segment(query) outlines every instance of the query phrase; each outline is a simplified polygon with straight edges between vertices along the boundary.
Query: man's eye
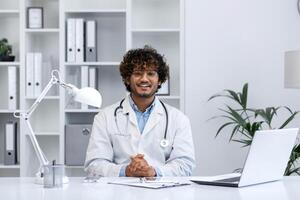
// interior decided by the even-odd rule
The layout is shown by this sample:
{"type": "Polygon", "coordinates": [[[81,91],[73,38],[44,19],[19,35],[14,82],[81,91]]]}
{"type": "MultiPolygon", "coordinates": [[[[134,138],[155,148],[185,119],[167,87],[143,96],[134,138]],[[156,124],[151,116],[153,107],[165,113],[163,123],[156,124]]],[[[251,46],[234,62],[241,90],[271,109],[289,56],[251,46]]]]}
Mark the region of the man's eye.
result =
{"type": "Polygon", "coordinates": [[[148,72],[147,75],[152,77],[156,75],[156,72],[152,71],[154,72],[148,72]]]}

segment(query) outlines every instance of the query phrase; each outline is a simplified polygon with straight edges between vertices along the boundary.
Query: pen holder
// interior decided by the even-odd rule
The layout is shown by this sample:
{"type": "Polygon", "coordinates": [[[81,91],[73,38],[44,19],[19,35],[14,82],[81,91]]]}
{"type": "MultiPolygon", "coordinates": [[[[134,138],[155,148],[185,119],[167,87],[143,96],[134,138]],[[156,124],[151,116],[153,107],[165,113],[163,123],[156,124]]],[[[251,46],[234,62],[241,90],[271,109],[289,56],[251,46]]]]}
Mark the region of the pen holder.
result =
{"type": "Polygon", "coordinates": [[[64,165],[56,164],[52,165],[45,165],[43,166],[44,172],[44,179],[43,184],[44,182],[44,188],[59,188],[63,186],[64,169],[64,165]]]}

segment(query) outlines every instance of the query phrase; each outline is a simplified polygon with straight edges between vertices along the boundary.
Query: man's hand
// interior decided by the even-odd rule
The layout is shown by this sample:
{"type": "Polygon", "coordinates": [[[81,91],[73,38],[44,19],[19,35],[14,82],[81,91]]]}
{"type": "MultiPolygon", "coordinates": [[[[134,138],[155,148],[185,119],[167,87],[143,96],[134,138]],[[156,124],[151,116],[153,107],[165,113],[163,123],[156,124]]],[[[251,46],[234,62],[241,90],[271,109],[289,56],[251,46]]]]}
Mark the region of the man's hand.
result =
{"type": "Polygon", "coordinates": [[[156,173],[153,167],[149,165],[145,159],[143,154],[139,154],[134,157],[131,157],[131,162],[126,168],[126,172],[125,170],[126,176],[141,177],[152,177],[156,176],[156,173]]]}

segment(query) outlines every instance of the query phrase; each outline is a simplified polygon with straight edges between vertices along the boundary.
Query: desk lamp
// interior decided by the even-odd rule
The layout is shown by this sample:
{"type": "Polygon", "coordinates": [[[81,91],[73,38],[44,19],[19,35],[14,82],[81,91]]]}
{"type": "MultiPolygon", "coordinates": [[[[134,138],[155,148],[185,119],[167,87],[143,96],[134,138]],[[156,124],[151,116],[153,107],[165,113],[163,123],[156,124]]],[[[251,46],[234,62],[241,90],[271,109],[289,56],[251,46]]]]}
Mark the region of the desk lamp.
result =
{"type": "MultiPolygon", "coordinates": [[[[67,84],[61,80],[59,71],[54,69],[51,73],[51,78],[49,82],[41,93],[36,100],[28,110],[24,111],[18,111],[14,112],[14,117],[24,120],[28,128],[29,132],[29,137],[31,141],[40,164],[39,172],[36,174],[37,178],[35,182],[42,184],[43,182],[43,166],[50,164],[40,147],[37,141],[36,137],[29,120],[32,114],[46,95],[53,85],[58,85],[62,87],[67,90],[72,97],[74,101],[87,104],[96,107],[101,107],[102,102],[102,98],[100,93],[96,89],[87,87],[80,89],[71,84],[67,84]]],[[[68,178],[64,176],[64,183],[68,182],[68,178]]]]}
{"type": "Polygon", "coordinates": [[[287,51],[286,53],[285,51],[284,63],[285,67],[284,74],[284,86],[287,88],[300,88],[300,51],[287,51]]]}

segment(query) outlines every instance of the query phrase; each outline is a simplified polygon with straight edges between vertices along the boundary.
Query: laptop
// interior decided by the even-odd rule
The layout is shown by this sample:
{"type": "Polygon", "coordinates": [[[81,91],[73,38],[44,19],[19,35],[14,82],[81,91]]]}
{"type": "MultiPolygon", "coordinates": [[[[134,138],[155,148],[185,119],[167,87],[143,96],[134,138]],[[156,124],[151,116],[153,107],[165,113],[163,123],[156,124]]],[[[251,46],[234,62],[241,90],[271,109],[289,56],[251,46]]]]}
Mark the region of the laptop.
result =
{"type": "MultiPolygon", "coordinates": [[[[293,148],[297,137],[298,132],[298,128],[292,128],[288,129],[267,130],[257,131],[253,138],[252,143],[250,148],[241,174],[235,173],[235,176],[230,177],[230,174],[227,178],[215,179],[200,177],[196,177],[190,180],[195,183],[207,185],[225,186],[232,187],[240,187],[263,183],[280,180],[282,179],[293,148]]],[[[221,177],[226,177],[226,175],[221,175],[221,177]]]]}

